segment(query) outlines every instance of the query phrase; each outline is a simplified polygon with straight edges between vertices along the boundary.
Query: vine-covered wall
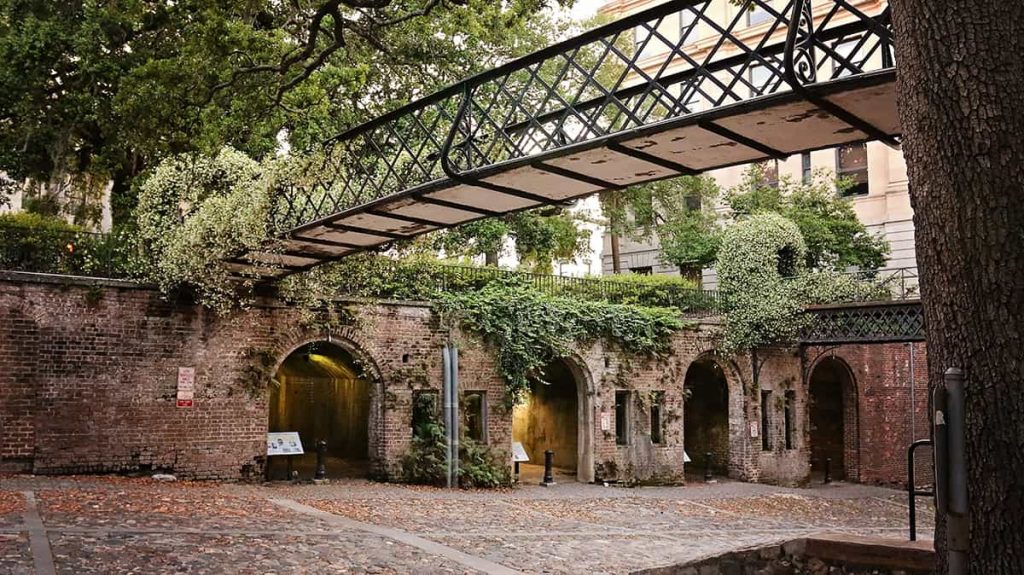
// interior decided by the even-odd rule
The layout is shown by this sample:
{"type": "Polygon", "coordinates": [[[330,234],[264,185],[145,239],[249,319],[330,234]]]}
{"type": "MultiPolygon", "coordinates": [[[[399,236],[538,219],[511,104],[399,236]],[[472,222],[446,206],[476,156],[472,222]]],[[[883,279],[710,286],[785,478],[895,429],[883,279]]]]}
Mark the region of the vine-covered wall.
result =
{"type": "MultiPolygon", "coordinates": [[[[441,390],[441,347],[449,338],[459,344],[461,391],[484,393],[486,444],[508,461],[512,437],[512,414],[493,345],[477,334],[450,328],[430,305],[410,303],[352,304],[330,324],[312,322],[294,308],[269,300],[222,317],[188,301],[167,301],[156,291],[125,283],[108,282],[97,285],[7,273],[0,282],[0,469],[49,473],[170,471],[186,477],[232,479],[261,477],[265,460],[269,386],[278,366],[293,351],[312,341],[329,342],[348,351],[371,386],[368,438],[373,475],[399,480],[402,460],[411,444],[414,396],[441,390]],[[179,367],[195,367],[195,401],[193,407],[176,407],[179,367]]],[[[627,351],[603,338],[572,347],[565,360],[579,388],[578,478],[587,481],[682,483],[686,370],[698,358],[715,357],[723,368],[728,389],[729,475],[736,479],[797,484],[808,479],[807,393],[801,375],[804,358],[791,348],[759,351],[756,379],[751,356],[720,358],[714,354],[720,326],[707,323],[675,332],[664,352],[654,357],[627,351]],[[772,444],[762,449],[760,391],[771,391],[770,418],[772,444]],[[791,448],[784,444],[785,391],[793,391],[795,436],[791,448]],[[627,432],[620,433],[616,403],[626,400],[627,432]]],[[[893,426],[900,414],[875,415],[885,407],[864,403],[860,414],[861,450],[878,452],[860,459],[861,477],[876,482],[897,482],[895,462],[904,445],[871,434],[872,417],[893,426]]],[[[858,396],[870,397],[874,390],[900,388],[867,363],[890,348],[861,346],[848,360],[858,378],[858,396]]],[[[893,354],[906,352],[906,345],[892,344],[893,354]]],[[[685,469],[699,476],[703,469],[685,469]]],[[[922,349],[914,360],[923,363],[922,349]]]]}

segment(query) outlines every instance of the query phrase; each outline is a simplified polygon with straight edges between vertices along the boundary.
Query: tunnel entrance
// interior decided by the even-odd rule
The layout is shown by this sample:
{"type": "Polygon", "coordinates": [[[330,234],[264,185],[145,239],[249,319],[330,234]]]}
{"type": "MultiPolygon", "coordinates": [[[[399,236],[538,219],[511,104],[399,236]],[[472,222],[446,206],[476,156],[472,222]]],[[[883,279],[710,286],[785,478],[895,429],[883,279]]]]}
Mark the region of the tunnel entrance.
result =
{"type": "Polygon", "coordinates": [[[369,470],[369,440],[370,384],[359,377],[350,353],[337,346],[326,342],[313,342],[293,351],[280,366],[275,377],[277,385],[272,388],[269,407],[269,432],[298,432],[302,443],[304,455],[270,457],[268,461],[267,472],[268,479],[287,479],[289,468],[299,472],[299,478],[312,479],[316,463],[316,443],[322,439],[327,441],[326,469],[328,478],[365,477],[369,470]]]}
{"type": "Polygon", "coordinates": [[[702,358],[691,364],[687,371],[684,382],[684,389],[689,392],[684,404],[684,448],[691,461],[686,466],[688,471],[703,473],[705,469],[707,453],[711,453],[711,471],[717,475],[728,475],[729,452],[728,387],[724,371],[717,362],[709,358],[702,358]]]}
{"type": "Polygon", "coordinates": [[[825,460],[829,459],[832,479],[845,479],[850,476],[846,457],[848,449],[855,449],[855,445],[846,445],[856,434],[847,439],[847,431],[855,432],[856,427],[853,400],[853,380],[848,368],[840,359],[826,358],[816,365],[811,375],[809,389],[809,412],[810,434],[811,468],[812,475],[819,476],[824,475],[825,460]]]}
{"type": "Polygon", "coordinates": [[[529,465],[523,468],[524,477],[537,472],[536,466],[543,466],[545,449],[554,451],[554,468],[565,474],[576,475],[580,465],[579,383],[567,362],[559,360],[549,364],[537,378],[531,379],[530,392],[522,404],[515,406],[513,413],[513,441],[522,443],[530,460],[529,465]]]}

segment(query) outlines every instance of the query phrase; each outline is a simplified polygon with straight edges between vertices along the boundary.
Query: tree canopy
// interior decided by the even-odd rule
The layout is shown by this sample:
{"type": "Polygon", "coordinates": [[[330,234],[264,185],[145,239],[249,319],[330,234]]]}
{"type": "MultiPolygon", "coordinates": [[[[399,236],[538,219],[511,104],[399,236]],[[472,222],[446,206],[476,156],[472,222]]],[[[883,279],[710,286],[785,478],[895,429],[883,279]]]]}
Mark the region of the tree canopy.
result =
{"type": "Polygon", "coordinates": [[[306,150],[333,134],[439,86],[549,44],[553,25],[545,0],[514,0],[498,3],[481,0],[183,0],[177,2],[0,0],[0,114],[5,126],[0,133],[0,170],[16,180],[30,179],[40,183],[36,195],[51,196],[48,208],[89,220],[96,214],[70,213],[66,198],[72,190],[90,189],[94,197],[112,180],[116,218],[123,220],[134,201],[131,189],[134,178],[169,155],[197,151],[213,155],[226,144],[257,159],[275,153],[283,130],[292,146],[306,150]]]}

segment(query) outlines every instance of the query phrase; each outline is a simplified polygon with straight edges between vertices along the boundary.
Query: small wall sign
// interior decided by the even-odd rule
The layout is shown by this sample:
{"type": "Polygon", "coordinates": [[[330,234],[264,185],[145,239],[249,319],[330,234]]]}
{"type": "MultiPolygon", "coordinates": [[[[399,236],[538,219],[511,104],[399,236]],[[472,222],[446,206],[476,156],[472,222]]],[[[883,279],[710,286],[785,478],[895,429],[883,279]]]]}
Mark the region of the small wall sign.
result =
{"type": "Polygon", "coordinates": [[[194,406],[195,374],[195,367],[179,367],[178,371],[177,388],[177,395],[176,406],[180,408],[190,408],[194,406]]]}
{"type": "Polygon", "coordinates": [[[750,438],[757,438],[759,435],[759,427],[757,422],[750,422],[749,426],[750,432],[750,438]]]}
{"type": "Polygon", "coordinates": [[[601,431],[610,431],[611,427],[611,420],[609,412],[602,412],[600,419],[601,431]]]}

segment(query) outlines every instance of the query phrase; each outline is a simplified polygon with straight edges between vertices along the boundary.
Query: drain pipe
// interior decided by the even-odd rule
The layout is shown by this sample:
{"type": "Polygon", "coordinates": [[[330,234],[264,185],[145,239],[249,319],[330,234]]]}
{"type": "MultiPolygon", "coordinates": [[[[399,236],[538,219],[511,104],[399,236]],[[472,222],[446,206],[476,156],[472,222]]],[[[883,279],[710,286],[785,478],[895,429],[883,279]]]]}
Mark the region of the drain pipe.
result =
{"type": "Polygon", "coordinates": [[[447,487],[451,488],[452,452],[452,437],[451,414],[452,410],[451,393],[451,357],[449,345],[447,342],[442,348],[443,370],[443,395],[444,399],[443,418],[445,431],[447,484],[447,487]]]}
{"type": "Polygon", "coordinates": [[[915,357],[914,342],[908,342],[909,352],[909,360],[910,364],[909,368],[910,386],[910,423],[911,421],[910,444],[918,439],[916,435],[916,412],[915,389],[916,384],[915,375],[915,368],[914,363],[915,357]]]}
{"type": "Polygon", "coordinates": [[[458,350],[457,346],[453,341],[449,348],[450,360],[450,369],[451,373],[449,379],[451,404],[450,449],[451,453],[449,477],[448,482],[449,487],[458,487],[458,480],[460,457],[460,434],[459,425],[460,421],[459,398],[459,373],[458,350]]]}

